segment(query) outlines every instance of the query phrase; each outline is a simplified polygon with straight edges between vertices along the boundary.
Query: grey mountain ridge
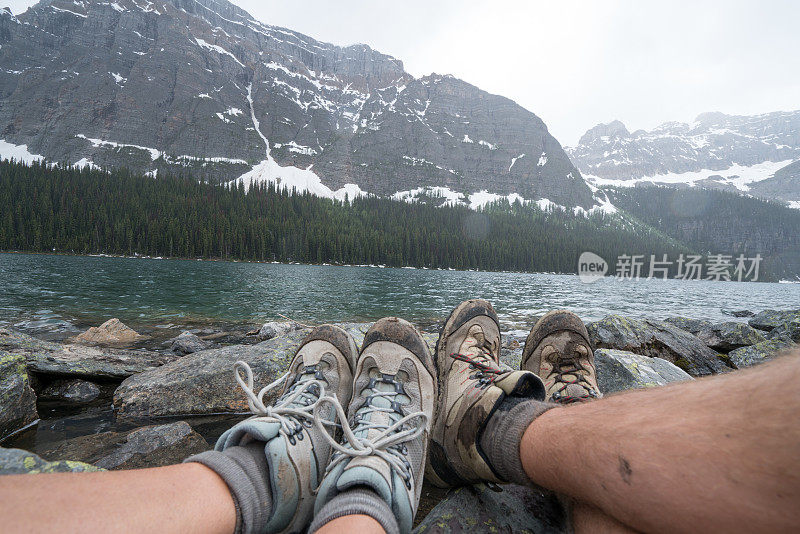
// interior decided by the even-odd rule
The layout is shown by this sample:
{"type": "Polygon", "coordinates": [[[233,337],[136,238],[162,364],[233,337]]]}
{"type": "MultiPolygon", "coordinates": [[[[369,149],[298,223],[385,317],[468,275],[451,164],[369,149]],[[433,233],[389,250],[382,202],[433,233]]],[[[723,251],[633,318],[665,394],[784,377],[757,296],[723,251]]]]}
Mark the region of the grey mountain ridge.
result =
{"type": "Polygon", "coordinates": [[[488,93],[452,76],[434,74],[417,79],[405,72],[401,61],[360,44],[341,48],[283,28],[265,25],[226,0],[118,0],[112,3],[89,0],[45,0],[15,18],[9,11],[0,12],[0,138],[53,160],[70,164],[89,161],[103,168],[126,167],[138,172],[187,172],[221,182],[237,178],[267,157],[267,139],[271,157],[280,165],[311,169],[331,191],[352,183],[370,194],[389,195],[422,187],[445,187],[465,195],[483,190],[503,195],[514,193],[528,199],[546,198],[561,205],[589,207],[595,204],[590,188],[540,118],[506,98],[488,93]]]}

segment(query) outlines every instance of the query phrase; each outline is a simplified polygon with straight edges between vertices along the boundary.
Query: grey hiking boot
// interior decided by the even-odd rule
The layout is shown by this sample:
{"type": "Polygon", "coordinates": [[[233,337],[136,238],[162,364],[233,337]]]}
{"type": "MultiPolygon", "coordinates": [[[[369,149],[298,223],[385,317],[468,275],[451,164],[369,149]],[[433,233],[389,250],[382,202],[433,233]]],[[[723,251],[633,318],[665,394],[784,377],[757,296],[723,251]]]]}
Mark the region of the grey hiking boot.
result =
{"type": "MultiPolygon", "coordinates": [[[[410,532],[420,496],[430,426],[436,395],[435,367],[427,345],[417,330],[409,322],[396,318],[385,318],[376,322],[366,334],[356,369],[352,400],[346,416],[341,407],[336,407],[342,424],[344,436],[343,444],[332,442],[335,451],[319,490],[315,508],[315,513],[338,494],[350,489],[365,488],[375,492],[392,510],[401,532],[410,532]]],[[[322,401],[318,410],[332,403],[322,401]]]]}
{"type": "Polygon", "coordinates": [[[577,315],[565,310],[556,310],[548,313],[539,320],[528,335],[522,355],[521,367],[537,374],[544,381],[546,392],[546,400],[564,404],[580,402],[602,397],[597,382],[593,351],[586,327],[577,315]]]}
{"type": "Polygon", "coordinates": [[[476,299],[465,301],[455,308],[442,328],[436,350],[439,392],[430,445],[430,451],[426,473],[429,481],[440,487],[467,485],[481,481],[492,482],[504,482],[490,466],[478,442],[489,418],[507,396],[543,400],[544,388],[540,379],[533,373],[526,371],[502,371],[499,365],[500,331],[497,315],[488,301],[476,299]]]}
{"type": "MultiPolygon", "coordinates": [[[[234,446],[243,446],[256,441],[264,442],[272,504],[266,532],[302,532],[311,521],[316,488],[329,461],[331,450],[326,433],[314,424],[314,410],[321,398],[348,403],[352,395],[352,382],[357,354],[355,342],[347,332],[336,326],[324,325],[315,328],[301,343],[290,365],[281,395],[272,406],[264,406],[263,399],[265,394],[279,385],[282,379],[260,390],[257,394],[253,391],[253,373],[245,362],[236,362],[236,379],[246,394],[251,411],[256,415],[234,426],[220,437],[215,447],[219,452],[234,446]],[[246,379],[241,378],[240,371],[245,371],[246,379]]],[[[330,423],[335,411],[329,403],[315,414],[330,423]]]]}

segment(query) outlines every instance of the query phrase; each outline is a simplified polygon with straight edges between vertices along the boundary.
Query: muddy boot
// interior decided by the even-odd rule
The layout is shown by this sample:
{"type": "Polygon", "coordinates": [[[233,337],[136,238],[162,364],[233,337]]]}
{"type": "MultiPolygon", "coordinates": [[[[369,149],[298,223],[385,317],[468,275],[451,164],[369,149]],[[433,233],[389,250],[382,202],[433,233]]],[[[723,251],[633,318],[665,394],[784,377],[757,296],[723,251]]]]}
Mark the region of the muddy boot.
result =
{"type": "Polygon", "coordinates": [[[427,345],[417,330],[408,322],[395,318],[380,319],[367,333],[356,369],[352,400],[346,416],[340,406],[336,408],[345,434],[342,444],[331,442],[335,450],[318,493],[312,531],[346,511],[373,516],[388,532],[410,532],[420,497],[430,427],[436,395],[435,367],[427,345]]]}
{"type": "Polygon", "coordinates": [[[593,349],[585,326],[578,316],[566,310],[556,310],[550,312],[541,318],[532,329],[526,340],[522,357],[521,368],[535,373],[544,381],[546,392],[546,400],[562,404],[581,402],[602,397],[597,383],[593,349]]]}
{"type": "Polygon", "coordinates": [[[499,366],[500,334],[498,318],[490,303],[484,300],[475,299],[463,302],[452,312],[442,329],[436,349],[436,361],[438,372],[439,393],[430,446],[429,460],[426,472],[429,481],[440,487],[461,486],[481,481],[494,482],[506,482],[489,463],[479,443],[481,436],[490,417],[505,399],[544,399],[544,386],[536,374],[526,371],[502,371],[499,366]]]}
{"type": "Polygon", "coordinates": [[[281,385],[282,379],[262,389],[257,394],[253,389],[253,374],[248,364],[238,361],[235,366],[236,378],[247,396],[251,411],[256,415],[235,425],[219,438],[214,450],[186,460],[203,463],[218,473],[227,483],[237,504],[237,532],[303,532],[312,519],[315,493],[331,455],[331,448],[326,432],[314,423],[315,417],[323,419],[333,428],[334,403],[350,403],[357,350],[353,338],[341,328],[328,324],[314,329],[300,345],[290,365],[281,394],[272,406],[266,406],[263,401],[265,394],[281,385]],[[314,412],[321,398],[329,402],[314,412]]]}

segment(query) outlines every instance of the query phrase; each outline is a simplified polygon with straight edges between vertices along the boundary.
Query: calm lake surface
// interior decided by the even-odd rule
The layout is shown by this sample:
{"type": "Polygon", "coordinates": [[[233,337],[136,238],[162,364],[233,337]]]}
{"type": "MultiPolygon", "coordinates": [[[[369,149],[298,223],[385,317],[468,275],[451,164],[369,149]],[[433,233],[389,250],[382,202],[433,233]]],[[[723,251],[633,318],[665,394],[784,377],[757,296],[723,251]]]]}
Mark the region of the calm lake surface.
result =
{"type": "Polygon", "coordinates": [[[722,309],[800,308],[800,284],[750,283],[662,280],[621,280],[607,278],[591,284],[582,284],[577,276],[565,275],[448,271],[340,266],[324,266],[20,254],[0,254],[0,324],[36,331],[72,330],[116,317],[133,327],[143,327],[230,323],[254,325],[284,315],[302,322],[313,323],[373,320],[391,314],[421,322],[441,320],[463,299],[480,296],[493,302],[506,329],[528,329],[532,318],[556,307],[576,311],[584,320],[594,320],[611,313],[640,317],[663,318],[676,315],[732,321],[722,309]]]}

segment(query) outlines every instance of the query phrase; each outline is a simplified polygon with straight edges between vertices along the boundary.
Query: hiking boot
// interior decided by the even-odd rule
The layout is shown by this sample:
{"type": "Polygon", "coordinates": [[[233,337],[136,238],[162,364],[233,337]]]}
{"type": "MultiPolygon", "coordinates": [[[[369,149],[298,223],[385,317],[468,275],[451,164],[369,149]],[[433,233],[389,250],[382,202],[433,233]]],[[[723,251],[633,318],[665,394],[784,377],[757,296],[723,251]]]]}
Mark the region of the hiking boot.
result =
{"type": "MultiPolygon", "coordinates": [[[[357,349],[353,338],[341,328],[330,325],[322,325],[314,329],[301,343],[290,365],[281,394],[272,406],[264,406],[264,395],[281,384],[282,378],[256,393],[253,389],[253,374],[248,364],[240,361],[235,364],[236,378],[247,396],[250,409],[256,415],[234,426],[220,437],[214,449],[219,451],[257,441],[265,442],[264,451],[266,455],[272,502],[272,509],[266,528],[267,532],[300,532],[311,522],[314,500],[314,492],[330,459],[331,447],[324,431],[314,424],[314,409],[321,398],[348,403],[352,395],[352,381],[357,355],[357,349]],[[240,371],[245,371],[246,379],[241,378],[240,371]]],[[[329,422],[335,410],[328,404],[316,414],[329,422]]]]}
{"type": "MultiPolygon", "coordinates": [[[[338,494],[352,488],[368,488],[387,503],[396,517],[401,532],[410,532],[420,497],[430,427],[436,395],[435,367],[427,345],[417,330],[409,322],[396,318],[384,318],[375,323],[366,334],[356,369],[352,399],[346,415],[340,406],[336,407],[343,429],[344,439],[341,445],[330,440],[335,450],[319,490],[315,508],[315,513],[338,494]]],[[[317,409],[332,403],[323,401],[317,409]]]]}
{"type": "Polygon", "coordinates": [[[440,487],[460,486],[480,482],[504,482],[492,469],[478,443],[487,421],[504,399],[508,396],[543,400],[544,388],[540,379],[530,371],[502,371],[499,365],[500,331],[497,315],[488,301],[476,299],[465,301],[455,308],[442,328],[436,349],[439,393],[431,438],[429,459],[426,474],[430,482],[440,487]]]}
{"type": "Polygon", "coordinates": [[[576,314],[563,310],[556,310],[548,313],[540,319],[532,329],[526,340],[522,357],[521,368],[534,372],[544,381],[547,401],[565,404],[585,401],[602,397],[597,382],[593,351],[586,327],[576,314]]]}

